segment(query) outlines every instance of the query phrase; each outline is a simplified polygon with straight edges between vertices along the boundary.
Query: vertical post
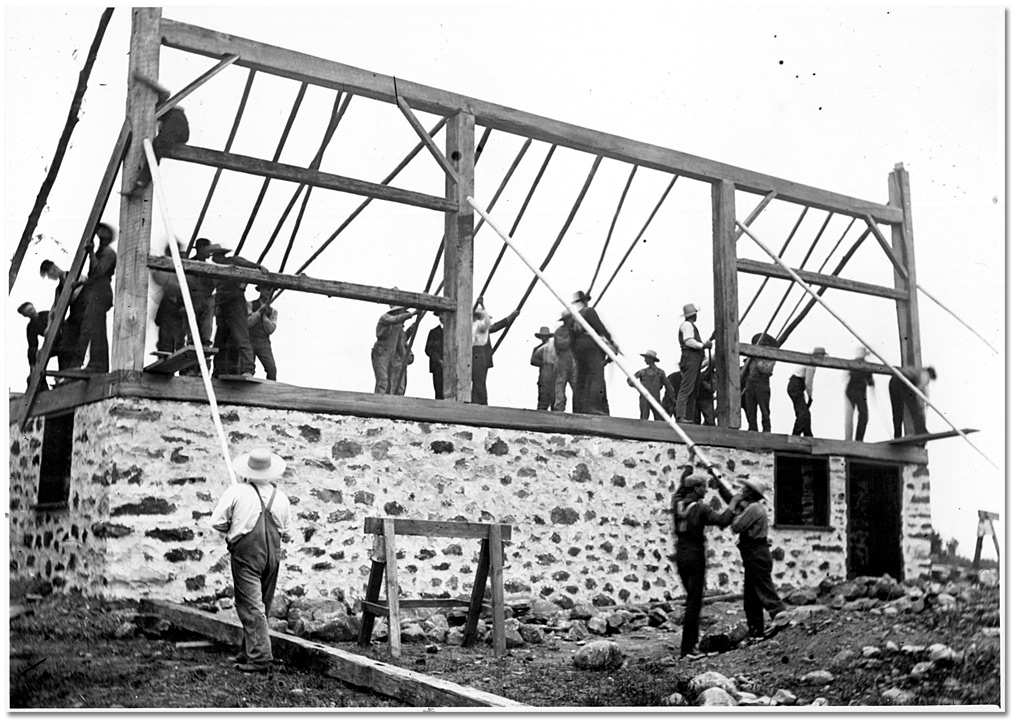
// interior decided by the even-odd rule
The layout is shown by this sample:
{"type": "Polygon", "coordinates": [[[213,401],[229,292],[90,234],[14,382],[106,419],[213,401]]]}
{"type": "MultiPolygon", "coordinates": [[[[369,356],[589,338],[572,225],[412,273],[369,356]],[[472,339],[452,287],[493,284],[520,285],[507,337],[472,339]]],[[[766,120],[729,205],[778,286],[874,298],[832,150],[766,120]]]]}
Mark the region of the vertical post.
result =
{"type": "Polygon", "coordinates": [[[469,403],[471,396],[471,359],[473,288],[473,209],[466,200],[474,194],[474,115],[459,111],[447,121],[447,157],[459,177],[456,181],[446,177],[446,197],[457,202],[457,211],[446,212],[444,256],[445,294],[455,300],[457,307],[455,313],[443,313],[444,335],[444,398],[469,403]]]}
{"type": "Polygon", "coordinates": [[[401,653],[399,613],[400,608],[397,575],[394,522],[392,518],[385,518],[383,522],[384,531],[383,535],[385,556],[385,576],[388,612],[388,637],[390,653],[393,657],[399,657],[401,653]]]}
{"type": "Polygon", "coordinates": [[[490,524],[490,529],[488,542],[490,550],[490,572],[493,618],[492,638],[495,654],[498,658],[504,656],[506,649],[505,620],[503,590],[503,553],[500,522],[490,524]]]}
{"type": "Polygon", "coordinates": [[[741,423],[739,381],[739,337],[736,247],[735,188],[733,180],[721,180],[712,184],[713,234],[713,266],[715,345],[713,351],[717,373],[717,420],[720,427],[739,428],[741,423]]]}
{"type": "MultiPolygon", "coordinates": [[[[152,189],[135,198],[122,197],[120,205],[120,231],[117,247],[116,289],[111,346],[111,370],[141,371],[144,363],[145,338],[148,319],[148,293],[149,275],[146,263],[150,247],[152,212],[152,189]]],[[[132,25],[128,73],[126,115],[132,131],[132,140],[125,159],[122,181],[125,190],[130,189],[146,162],[142,141],[155,136],[157,126],[155,117],[156,93],[132,78],[136,71],[152,79],[158,79],[159,71],[161,9],[157,7],[132,8],[132,25]]]]}
{"type": "Polygon", "coordinates": [[[889,205],[902,209],[903,223],[892,226],[890,243],[893,251],[909,278],[905,279],[894,269],[894,285],[896,289],[905,291],[908,296],[906,300],[897,300],[896,304],[902,366],[920,366],[922,361],[921,352],[917,289],[915,284],[916,274],[913,240],[909,176],[902,164],[898,163],[889,176],[889,205]]]}

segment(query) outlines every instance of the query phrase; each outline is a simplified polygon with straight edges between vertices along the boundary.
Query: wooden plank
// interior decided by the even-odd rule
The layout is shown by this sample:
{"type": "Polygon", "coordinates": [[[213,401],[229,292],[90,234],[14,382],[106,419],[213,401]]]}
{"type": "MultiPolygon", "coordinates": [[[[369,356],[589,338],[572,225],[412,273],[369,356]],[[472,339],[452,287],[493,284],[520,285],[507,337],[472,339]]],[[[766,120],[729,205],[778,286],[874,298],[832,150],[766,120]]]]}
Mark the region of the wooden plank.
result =
{"type": "MultiPolygon", "coordinates": [[[[732,179],[738,191],[765,194],[775,190],[777,199],[856,216],[867,214],[884,223],[899,223],[902,219],[902,211],[892,206],[861,200],[669,149],[558,121],[480,100],[401,80],[401,95],[411,108],[445,116],[469,110],[479,125],[641,166],[708,182],[732,179]]],[[[295,80],[346,91],[387,103],[395,103],[393,77],[239,37],[165,19],[161,27],[164,44],[169,47],[209,57],[221,57],[225,52],[241,55],[238,65],[295,80]]]]}
{"type": "MultiPolygon", "coordinates": [[[[160,360],[145,367],[144,372],[154,374],[171,375],[185,368],[189,367],[197,362],[197,349],[193,346],[187,346],[173,353],[155,352],[160,360]]],[[[214,355],[219,351],[215,348],[204,348],[206,357],[214,355]]]]}
{"type": "Polygon", "coordinates": [[[362,605],[362,619],[358,642],[362,647],[370,644],[374,624],[374,620],[377,615],[387,615],[383,613],[378,613],[376,609],[372,608],[378,600],[385,569],[385,563],[373,560],[366,590],[366,595],[362,605]]]}
{"type": "Polygon", "coordinates": [[[491,523],[488,541],[490,556],[490,578],[492,598],[492,639],[496,657],[503,657],[506,652],[506,638],[503,581],[503,550],[499,523],[491,523]]]}
{"type": "Polygon", "coordinates": [[[250,384],[258,384],[265,383],[265,379],[259,379],[249,374],[215,374],[214,379],[225,382],[234,382],[250,384]]]}
{"type": "Polygon", "coordinates": [[[464,637],[462,645],[468,647],[473,646],[477,638],[477,627],[483,604],[485,585],[489,575],[490,561],[490,550],[488,540],[481,540],[478,562],[470,600],[467,618],[464,628],[464,637]]]}
{"type": "MultiPolygon", "coordinates": [[[[507,430],[590,435],[618,439],[661,442],[681,446],[681,440],[666,422],[488,406],[484,407],[450,401],[301,387],[278,382],[268,392],[265,387],[217,386],[216,394],[220,404],[321,413],[502,428],[507,430]]],[[[811,453],[811,446],[805,442],[791,441],[784,435],[693,425],[684,428],[699,446],[713,446],[748,450],[811,453]]],[[[207,401],[203,383],[190,377],[162,377],[143,374],[139,376],[119,378],[105,395],[202,402],[207,401]]],[[[920,464],[928,463],[925,450],[907,448],[891,459],[920,464]]],[[[868,448],[853,451],[857,457],[869,458],[868,448]]],[[[885,460],[891,457],[878,451],[871,458],[885,460]]],[[[850,444],[837,440],[833,447],[846,446],[850,452],[850,444]]]]}
{"type": "Polygon", "coordinates": [[[717,400],[718,426],[726,428],[740,428],[741,422],[740,398],[739,327],[737,312],[739,307],[736,257],[735,188],[731,181],[725,180],[712,185],[713,282],[714,290],[714,337],[716,344],[707,354],[715,357],[715,366],[718,373],[717,400]]]}
{"type": "Polygon", "coordinates": [[[885,365],[854,359],[846,359],[828,356],[823,356],[769,347],[746,344],[739,344],[740,354],[746,356],[826,368],[858,371],[881,375],[891,375],[889,370],[885,365]]]}
{"type": "Polygon", "coordinates": [[[454,210],[454,204],[443,198],[403,189],[262,159],[187,145],[179,144],[166,153],[165,158],[188,162],[269,178],[299,183],[318,188],[331,190],[444,212],[454,210]]]}
{"type": "MultiPolygon", "coordinates": [[[[905,292],[907,296],[896,304],[901,358],[900,365],[907,367],[922,365],[920,330],[915,260],[913,237],[909,176],[901,163],[897,164],[888,179],[890,201],[903,208],[903,224],[894,224],[891,233],[891,246],[895,257],[899,258],[906,277],[898,272],[894,274],[894,284],[897,289],[905,292]]],[[[905,427],[908,434],[912,433],[913,425],[911,417],[906,417],[905,427]]]]}
{"type": "MultiPolygon", "coordinates": [[[[120,198],[119,223],[120,230],[116,246],[117,253],[112,327],[109,348],[110,370],[142,371],[145,364],[145,338],[148,321],[149,275],[145,264],[152,240],[153,196],[151,186],[142,194],[120,198]]],[[[123,191],[133,191],[136,180],[147,166],[143,145],[143,139],[153,139],[158,131],[155,113],[158,96],[154,89],[134,78],[137,73],[149,79],[158,79],[160,66],[160,43],[159,30],[161,7],[131,9],[132,29],[127,74],[127,118],[132,134],[124,159],[121,181],[123,191]]]]}
{"type": "Polygon", "coordinates": [[[425,147],[443,169],[449,179],[456,183],[458,180],[458,175],[450,163],[436,145],[431,136],[417,119],[405,100],[401,96],[397,95],[396,102],[400,110],[409,122],[416,133],[425,145],[425,147]]]}
{"type": "MultiPolygon", "coordinates": [[[[402,519],[392,520],[388,518],[365,517],[364,532],[368,534],[383,534],[385,521],[392,521],[396,535],[445,537],[454,538],[477,539],[489,537],[490,523],[484,523],[453,521],[402,519]]],[[[512,541],[512,524],[501,524],[501,540],[512,541]]]]}
{"type": "MultiPolygon", "coordinates": [[[[202,277],[211,277],[257,285],[264,284],[277,290],[287,290],[392,305],[397,305],[426,310],[455,311],[456,302],[451,298],[388,288],[314,278],[303,275],[293,275],[281,273],[263,272],[257,269],[227,266],[194,260],[181,260],[185,273],[202,277]]],[[[163,256],[149,255],[148,266],[150,270],[174,272],[173,260],[163,256]]]]}
{"type": "Polygon", "coordinates": [[[999,513],[992,512],[980,510],[978,512],[979,519],[987,520],[996,521],[1000,519],[999,513]]]}
{"type": "MultiPolygon", "coordinates": [[[[415,608],[461,608],[469,606],[470,601],[466,599],[457,599],[450,598],[446,599],[399,599],[399,610],[415,608]]],[[[366,600],[361,603],[362,610],[377,616],[388,616],[388,601],[370,601],[366,600]]]]}
{"type": "MultiPolygon", "coordinates": [[[[801,277],[806,283],[821,285],[831,288],[840,289],[862,294],[899,300],[904,300],[908,297],[905,291],[814,272],[800,269],[794,269],[795,273],[801,277]]],[[[793,280],[792,276],[780,265],[773,263],[767,263],[751,259],[739,258],[736,262],[738,271],[788,280],[793,280]]]]}
{"type": "MultiPolygon", "coordinates": [[[[131,136],[130,124],[125,120],[114,148],[87,219],[73,259],[67,274],[68,280],[78,280],[82,271],[86,257],[85,245],[93,239],[95,229],[100,219],[114,184],[131,136]]],[[[22,427],[32,412],[32,408],[45,367],[50,357],[50,353],[60,326],[48,326],[44,341],[39,349],[35,366],[31,370],[25,396],[20,400],[21,406],[15,418],[22,427]]],[[[51,309],[51,314],[55,320],[63,320],[68,307],[73,289],[71,285],[65,285],[56,303],[51,309]]],[[[113,316],[116,330],[116,309],[113,316]]],[[[117,360],[111,357],[111,362],[117,360]]]]}
{"type": "Polygon", "coordinates": [[[383,526],[383,539],[386,564],[385,574],[385,580],[388,608],[388,638],[391,656],[398,658],[401,654],[399,612],[399,590],[397,580],[397,574],[395,536],[392,519],[384,519],[383,526]]]}
{"type": "MultiPolygon", "coordinates": [[[[498,707],[503,708],[524,707],[520,703],[475,689],[380,662],[370,658],[313,642],[294,636],[271,631],[270,634],[275,657],[298,665],[321,664],[330,669],[330,675],[350,684],[393,697],[410,705],[422,707],[498,707]]],[[[242,625],[222,615],[204,612],[193,608],[159,600],[141,599],[139,611],[157,614],[179,627],[227,644],[238,644],[242,635],[242,625]]]]}
{"type": "MultiPolygon", "coordinates": [[[[897,439],[884,440],[882,444],[899,445],[910,445],[923,444],[929,441],[961,436],[955,429],[947,431],[905,436],[897,439]]],[[[976,429],[961,429],[962,434],[968,435],[980,431],[976,429]]]]}
{"type": "Polygon", "coordinates": [[[474,150],[475,118],[468,113],[458,113],[448,120],[446,127],[446,142],[447,154],[457,174],[456,180],[446,177],[446,196],[456,207],[446,215],[444,226],[444,292],[457,303],[453,315],[442,315],[444,356],[443,383],[445,400],[459,402],[471,402],[472,333],[474,258],[473,209],[466,200],[474,194],[474,150]]]}
{"type": "Polygon", "coordinates": [[[48,370],[46,371],[46,375],[53,377],[77,379],[84,380],[88,380],[97,374],[93,372],[85,371],[81,369],[65,369],[56,371],[48,370]]]}

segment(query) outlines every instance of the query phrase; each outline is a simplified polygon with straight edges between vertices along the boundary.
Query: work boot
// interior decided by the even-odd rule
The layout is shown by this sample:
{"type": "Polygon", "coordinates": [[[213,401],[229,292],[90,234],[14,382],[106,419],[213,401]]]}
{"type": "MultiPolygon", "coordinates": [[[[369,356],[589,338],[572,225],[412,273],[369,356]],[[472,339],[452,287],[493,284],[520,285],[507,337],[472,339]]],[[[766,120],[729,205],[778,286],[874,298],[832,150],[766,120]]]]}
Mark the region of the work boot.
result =
{"type": "Polygon", "coordinates": [[[244,662],[246,663],[239,663],[235,664],[235,669],[244,673],[249,673],[268,674],[270,670],[270,664],[265,664],[259,663],[257,664],[244,662]]]}

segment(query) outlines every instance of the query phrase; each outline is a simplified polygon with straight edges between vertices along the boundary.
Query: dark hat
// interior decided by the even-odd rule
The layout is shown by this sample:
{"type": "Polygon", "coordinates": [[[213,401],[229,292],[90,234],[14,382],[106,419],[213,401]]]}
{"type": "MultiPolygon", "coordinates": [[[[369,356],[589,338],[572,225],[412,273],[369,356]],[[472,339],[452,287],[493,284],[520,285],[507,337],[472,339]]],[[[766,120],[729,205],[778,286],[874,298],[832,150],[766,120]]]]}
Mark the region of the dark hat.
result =
{"type": "Polygon", "coordinates": [[[553,335],[550,330],[547,326],[542,326],[539,331],[535,335],[535,337],[540,339],[545,340],[549,338],[553,335]]]}
{"type": "Polygon", "coordinates": [[[18,313],[24,315],[29,306],[34,307],[33,303],[26,301],[19,306],[17,310],[18,313]]]}
{"type": "Polygon", "coordinates": [[[579,290],[574,293],[571,300],[572,303],[585,302],[590,301],[591,297],[589,294],[583,291],[579,290]]]}
{"type": "Polygon", "coordinates": [[[99,237],[103,241],[112,242],[115,238],[115,232],[112,226],[106,223],[99,223],[95,230],[95,235],[99,237]]]}
{"type": "Polygon", "coordinates": [[[696,472],[685,477],[681,485],[682,489],[691,490],[701,485],[707,486],[710,480],[710,476],[704,473],[696,472]]]}
{"type": "Polygon", "coordinates": [[[758,333],[753,335],[751,341],[752,345],[759,345],[767,347],[778,347],[778,340],[766,333],[758,333]]]}
{"type": "Polygon", "coordinates": [[[229,253],[231,250],[214,243],[205,238],[199,238],[195,244],[195,257],[208,257],[220,253],[229,253]]]}

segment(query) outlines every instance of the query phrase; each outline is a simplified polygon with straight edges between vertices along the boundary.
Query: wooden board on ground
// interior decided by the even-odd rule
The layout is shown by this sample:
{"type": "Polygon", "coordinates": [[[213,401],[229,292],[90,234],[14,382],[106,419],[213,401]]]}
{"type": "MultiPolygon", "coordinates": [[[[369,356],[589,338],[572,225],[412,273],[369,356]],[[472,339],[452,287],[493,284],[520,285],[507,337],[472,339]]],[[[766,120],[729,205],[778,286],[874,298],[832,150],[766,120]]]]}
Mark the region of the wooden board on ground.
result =
{"type": "MultiPolygon", "coordinates": [[[[957,430],[906,436],[896,439],[892,439],[881,442],[882,444],[901,445],[909,445],[922,444],[934,440],[958,436],[957,430]]],[[[968,435],[977,432],[977,429],[960,429],[961,432],[968,435]]]]}
{"type": "MultiPolygon", "coordinates": [[[[171,375],[183,369],[196,365],[198,361],[197,350],[194,346],[187,346],[171,354],[157,351],[156,355],[161,357],[159,361],[143,368],[146,373],[171,375]]],[[[214,355],[218,349],[208,347],[205,351],[206,356],[214,355]]]]}
{"type": "MultiPolygon", "coordinates": [[[[329,675],[348,683],[396,698],[413,706],[424,707],[485,707],[518,708],[526,705],[472,688],[377,661],[373,659],[309,641],[292,635],[271,631],[270,635],[275,658],[307,665],[317,663],[327,666],[329,675]]],[[[159,600],[143,599],[139,606],[139,611],[157,614],[178,627],[230,645],[241,643],[242,626],[221,615],[207,613],[193,608],[159,600]]]]}

